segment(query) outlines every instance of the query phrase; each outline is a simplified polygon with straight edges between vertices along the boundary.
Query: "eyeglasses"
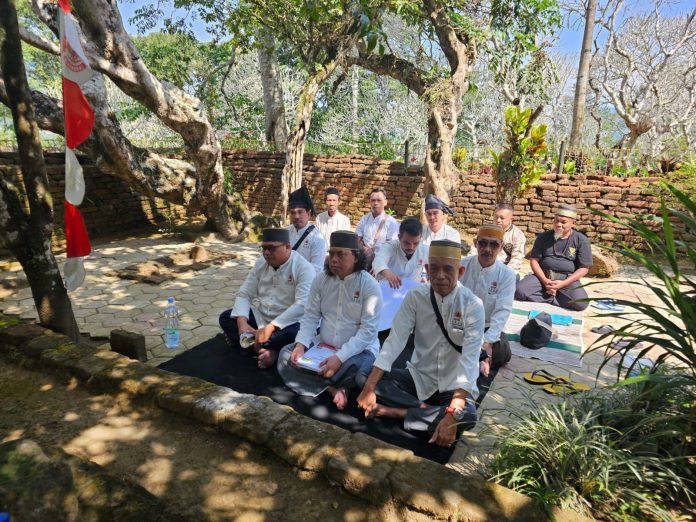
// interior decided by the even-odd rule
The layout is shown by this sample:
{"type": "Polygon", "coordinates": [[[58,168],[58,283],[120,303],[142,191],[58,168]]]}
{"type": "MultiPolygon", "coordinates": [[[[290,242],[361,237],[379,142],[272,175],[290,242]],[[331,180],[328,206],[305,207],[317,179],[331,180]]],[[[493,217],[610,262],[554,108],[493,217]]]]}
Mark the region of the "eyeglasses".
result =
{"type": "Polygon", "coordinates": [[[263,252],[267,251],[272,254],[273,253],[279,248],[284,245],[261,245],[259,249],[263,252]]]}
{"type": "Polygon", "coordinates": [[[480,248],[486,248],[488,247],[492,249],[496,249],[500,247],[501,246],[501,242],[497,241],[491,241],[479,239],[478,241],[477,239],[477,246],[480,248]]]}

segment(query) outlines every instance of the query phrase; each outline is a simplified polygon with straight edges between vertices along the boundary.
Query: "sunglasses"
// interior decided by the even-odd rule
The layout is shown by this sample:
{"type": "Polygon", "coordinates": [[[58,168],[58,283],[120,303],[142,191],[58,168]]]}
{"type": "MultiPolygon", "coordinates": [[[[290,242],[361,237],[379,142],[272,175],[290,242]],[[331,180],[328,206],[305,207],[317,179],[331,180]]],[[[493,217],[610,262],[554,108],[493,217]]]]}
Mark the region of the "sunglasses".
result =
{"type": "Polygon", "coordinates": [[[261,245],[259,249],[263,252],[268,251],[269,253],[273,253],[274,252],[279,248],[285,245],[261,245]]]}
{"type": "Polygon", "coordinates": [[[501,247],[501,242],[497,241],[491,241],[479,239],[478,241],[477,239],[477,246],[481,248],[491,247],[489,248],[494,249],[501,247]]]}

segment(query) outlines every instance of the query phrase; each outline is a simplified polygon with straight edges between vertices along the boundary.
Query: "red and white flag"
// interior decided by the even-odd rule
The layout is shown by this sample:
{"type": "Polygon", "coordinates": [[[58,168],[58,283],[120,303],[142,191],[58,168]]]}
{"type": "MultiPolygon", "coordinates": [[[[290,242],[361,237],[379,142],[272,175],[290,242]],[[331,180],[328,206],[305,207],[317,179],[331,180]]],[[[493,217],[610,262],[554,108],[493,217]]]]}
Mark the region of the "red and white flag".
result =
{"type": "Polygon", "coordinates": [[[59,20],[64,114],[66,147],[65,170],[66,174],[65,195],[65,225],[67,256],[64,272],[66,287],[69,291],[78,288],[83,282],[85,277],[84,258],[92,250],[82,215],[77,207],[82,203],[85,191],[83,171],[73,150],[86,140],[92,130],[94,122],[94,113],[80,86],[91,79],[93,74],[81,44],[79,28],[75,19],[70,13],[70,0],[59,0],[59,20]]]}

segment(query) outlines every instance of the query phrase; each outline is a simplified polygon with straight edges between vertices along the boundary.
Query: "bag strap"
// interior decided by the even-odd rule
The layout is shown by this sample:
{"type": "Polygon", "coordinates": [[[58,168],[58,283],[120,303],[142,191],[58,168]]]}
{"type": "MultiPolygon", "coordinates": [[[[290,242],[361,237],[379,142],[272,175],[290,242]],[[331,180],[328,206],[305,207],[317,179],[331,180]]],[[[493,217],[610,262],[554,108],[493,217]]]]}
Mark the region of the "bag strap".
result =
{"type": "Polygon", "coordinates": [[[308,235],[313,231],[315,227],[314,225],[310,225],[305,231],[292,248],[292,250],[296,251],[308,235]]]}
{"type": "Polygon", "coordinates": [[[387,220],[387,219],[386,215],[385,217],[380,223],[373,237],[373,245],[375,245],[380,234],[387,220]]]}
{"type": "Polygon", "coordinates": [[[452,341],[447,332],[445,327],[444,322],[436,302],[435,293],[431,285],[430,290],[430,300],[436,316],[437,323],[446,339],[457,352],[460,353],[462,352],[462,346],[456,344],[452,341]]]}

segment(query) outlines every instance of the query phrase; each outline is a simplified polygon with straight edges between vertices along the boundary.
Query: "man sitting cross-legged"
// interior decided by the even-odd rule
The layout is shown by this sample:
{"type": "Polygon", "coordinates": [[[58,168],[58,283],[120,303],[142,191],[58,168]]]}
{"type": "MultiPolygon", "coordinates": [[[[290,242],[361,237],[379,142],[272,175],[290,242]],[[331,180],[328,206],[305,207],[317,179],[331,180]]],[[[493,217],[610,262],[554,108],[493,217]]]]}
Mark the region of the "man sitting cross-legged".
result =
{"type": "Polygon", "coordinates": [[[354,384],[355,374],[362,368],[370,368],[379,349],[377,334],[382,297],[378,283],[365,269],[365,255],[359,245],[357,235],[349,231],[336,231],[331,234],[328,266],[313,281],[301,325],[294,344],[284,347],[278,360],[278,370],[288,387],[301,395],[316,396],[326,390],[333,396],[333,402],[339,410],[344,409],[347,403],[348,391],[354,384]],[[319,373],[311,373],[296,368],[298,360],[310,346],[323,343],[337,349],[336,353],[321,363],[319,373]]]}
{"type": "Polygon", "coordinates": [[[410,217],[403,220],[399,227],[398,239],[387,242],[376,255],[373,264],[373,270],[379,280],[386,279],[391,288],[401,288],[401,279],[408,279],[418,282],[426,279],[425,266],[427,262],[427,248],[421,241],[421,222],[416,218],[410,217]]]}
{"type": "Polygon", "coordinates": [[[368,370],[361,371],[356,380],[362,390],[357,403],[365,412],[366,417],[380,416],[404,419],[404,429],[426,431],[430,434],[430,441],[442,446],[451,446],[456,439],[457,429],[470,428],[476,421],[474,398],[478,392],[476,383],[479,373],[479,356],[483,339],[485,313],[481,301],[458,281],[462,274],[460,244],[449,240],[436,240],[430,244],[427,269],[431,284],[421,285],[407,294],[394,320],[391,332],[368,375],[368,370]],[[412,331],[414,331],[414,350],[405,370],[391,367],[403,350],[412,331]]]}
{"type": "Polygon", "coordinates": [[[226,336],[228,344],[235,348],[240,348],[240,335],[250,333],[254,335],[254,350],[259,354],[258,363],[259,368],[266,368],[274,364],[279,350],[288,343],[293,341],[299,328],[299,321],[303,315],[310,287],[315,275],[314,267],[299,254],[291,249],[288,229],[269,228],[262,231],[262,254],[255,263],[238,292],[233,308],[225,311],[220,315],[219,322],[226,336]]]}
{"type": "Polygon", "coordinates": [[[533,273],[526,276],[517,283],[515,299],[523,301],[544,302],[575,311],[585,310],[590,303],[581,300],[588,298],[587,292],[581,286],[580,279],[588,273],[593,261],[590,242],[586,236],[576,230],[577,210],[572,205],[560,204],[554,216],[553,229],[539,234],[534,242],[530,259],[530,265],[533,273]]]}
{"type": "Polygon", "coordinates": [[[461,262],[465,270],[459,281],[481,299],[485,312],[485,330],[483,342],[480,369],[483,376],[488,376],[490,369],[499,367],[509,362],[511,355],[509,343],[503,330],[511,313],[516,285],[516,273],[497,258],[503,245],[504,231],[499,225],[485,224],[479,228],[474,244],[477,248],[477,255],[465,257],[461,262]]]}

